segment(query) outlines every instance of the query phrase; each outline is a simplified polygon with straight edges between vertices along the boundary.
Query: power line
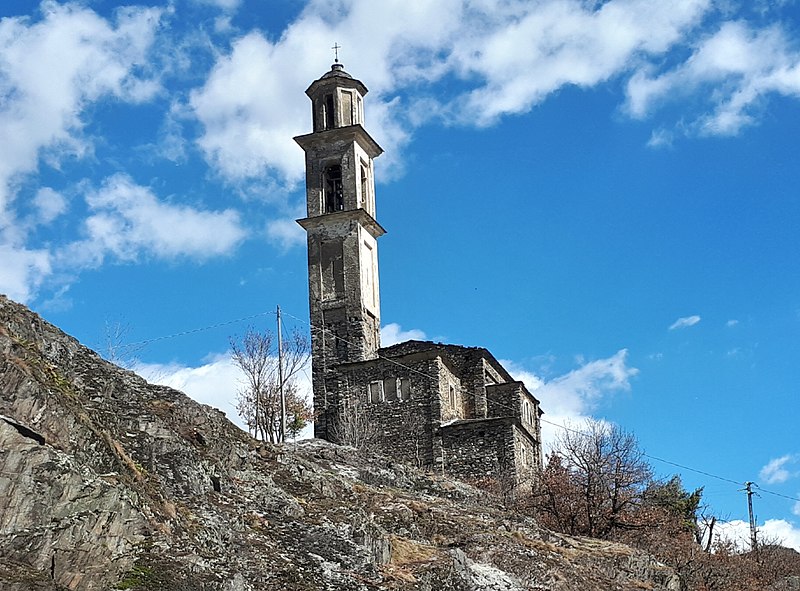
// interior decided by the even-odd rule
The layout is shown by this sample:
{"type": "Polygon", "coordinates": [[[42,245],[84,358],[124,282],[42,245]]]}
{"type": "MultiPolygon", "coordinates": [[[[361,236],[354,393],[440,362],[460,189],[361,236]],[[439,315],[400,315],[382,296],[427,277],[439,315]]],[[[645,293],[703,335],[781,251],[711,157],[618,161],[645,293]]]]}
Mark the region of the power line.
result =
{"type": "MultiPolygon", "coordinates": [[[[745,483],[722,476],[688,466],[649,454],[645,452],[641,452],[644,457],[712,478],[725,482],[739,486],[745,483]]],[[[377,357],[412,372],[423,376],[436,381],[438,377],[423,372],[390,358],[378,354],[377,357]]],[[[556,423],[540,417],[539,421],[572,432],[585,436],[586,432],[575,429],[562,424],[556,423]]],[[[287,313],[284,314],[293,318],[299,322],[306,324],[312,329],[335,335],[332,331],[323,327],[319,327],[310,322],[287,313]]],[[[758,488],[763,492],[788,499],[800,502],[800,498],[792,497],[758,488]]],[[[498,402],[494,404],[508,410],[515,410],[511,406],[498,402]]],[[[459,392],[466,393],[466,390],[458,384],[459,392]]],[[[338,337],[349,345],[354,343],[338,337]]]]}
{"type": "MultiPolygon", "coordinates": [[[[687,466],[649,454],[645,452],[641,452],[643,456],[654,460],[678,467],[682,469],[694,472],[726,482],[738,485],[742,485],[743,483],[721,476],[687,466]]],[[[540,421],[565,430],[581,435],[586,435],[586,432],[566,426],[566,425],[553,422],[546,419],[540,418],[540,421]]]]}
{"type": "MultiPolygon", "coordinates": [[[[747,485],[747,482],[741,482],[705,471],[694,468],[675,462],[661,458],[642,451],[642,456],[686,470],[739,486],[747,485]]],[[[800,502],[800,498],[787,495],[768,490],[761,487],[753,482],[749,483],[756,486],[760,492],[793,501],[800,502]]],[[[565,430],[578,434],[585,435],[586,432],[571,428],[565,425],[556,423],[540,418],[540,421],[565,430]]]]}
{"type": "Polygon", "coordinates": [[[239,323],[245,321],[269,315],[275,315],[276,311],[269,311],[256,314],[207,326],[188,330],[176,333],[156,337],[140,341],[125,344],[125,346],[143,346],[160,341],[189,335],[239,323]]]}
{"type": "MultiPolygon", "coordinates": [[[[143,346],[156,342],[189,335],[239,323],[248,320],[276,314],[276,311],[267,311],[232,320],[140,341],[126,344],[126,346],[143,346]]],[[[740,486],[745,482],[738,481],[646,453],[642,452],[644,457],[725,482],[740,486]]],[[[379,354],[378,358],[403,368],[412,373],[434,380],[439,378],[379,354]]],[[[326,328],[316,326],[310,322],[283,311],[283,315],[291,318],[309,326],[311,330],[318,330],[335,336],[334,332],[326,328]]],[[[539,417],[541,422],[578,434],[585,435],[586,431],[582,431],[539,417]]],[[[793,501],[800,502],[800,498],[772,491],[759,487],[759,491],[763,493],[793,501]]],[[[515,410],[511,406],[496,402],[497,406],[510,410],[515,410]]],[[[458,390],[462,393],[468,393],[459,383],[458,390]]],[[[339,337],[343,341],[350,345],[355,344],[339,337]]]]}
{"type": "Polygon", "coordinates": [[[798,502],[800,502],[800,498],[782,494],[764,489],[759,486],[759,491],[763,493],[768,494],[779,497],[798,502]]]}
{"type": "MultiPolygon", "coordinates": [[[[643,452],[643,456],[653,460],[677,467],[678,468],[699,474],[725,482],[739,486],[743,485],[744,481],[738,481],[706,471],[695,468],[643,452]]],[[[377,358],[384,360],[412,372],[436,381],[438,377],[426,373],[401,363],[393,359],[378,354],[377,358]]],[[[310,322],[287,313],[284,314],[300,322],[306,324],[313,330],[321,331],[335,336],[334,332],[328,329],[316,326],[310,322]]],[[[540,417],[539,420],[544,423],[579,434],[585,435],[586,432],[571,428],[565,425],[552,422],[540,417]]],[[[793,497],[764,489],[758,487],[760,491],[765,493],[795,501],[800,502],[800,498],[793,497]]],[[[515,410],[511,406],[498,402],[494,404],[508,410],[515,410]]],[[[466,390],[459,383],[458,390],[462,393],[466,393],[466,390]]],[[[339,338],[349,345],[353,345],[353,343],[344,339],[339,338]]]]}
{"type": "MultiPolygon", "coordinates": [[[[690,467],[642,452],[643,456],[687,470],[737,485],[741,485],[742,483],[734,480],[690,467]]],[[[393,359],[380,355],[376,357],[432,380],[437,380],[437,377],[415,369],[393,359]]],[[[573,432],[577,434],[585,435],[586,432],[575,429],[562,424],[552,422],[539,417],[540,421],[565,430],[573,432]]],[[[307,324],[311,329],[334,334],[333,332],[323,327],[317,327],[309,321],[306,321],[290,314],[284,313],[300,322],[307,324]]],[[[514,408],[497,401],[495,404],[507,410],[514,410],[514,408]]],[[[460,392],[465,393],[467,391],[458,384],[458,388],[460,392]]],[[[349,345],[353,344],[345,339],[341,339],[349,345]]]]}
{"type": "MultiPolygon", "coordinates": [[[[643,452],[642,455],[650,459],[674,466],[679,468],[706,476],[725,482],[741,486],[745,485],[745,481],[738,481],[722,476],[695,468],[643,452]]],[[[577,434],[585,435],[587,432],[575,429],[562,424],[556,423],[540,417],[540,421],[562,429],[570,431],[577,434]]],[[[757,485],[760,492],[798,502],[800,502],[800,498],[787,495],[767,490],[757,485]]]]}
{"type": "Polygon", "coordinates": [[[726,482],[738,485],[742,485],[744,483],[705,471],[694,468],[651,455],[643,452],[644,456],[657,461],[671,465],[686,470],[700,474],[726,482]]]}
{"type": "MultiPolygon", "coordinates": [[[[337,335],[331,330],[324,327],[320,327],[316,326],[310,322],[299,318],[291,314],[284,312],[284,315],[288,316],[300,322],[308,325],[311,329],[326,333],[335,337],[346,343],[349,346],[355,346],[356,344],[337,335]]],[[[377,353],[377,358],[383,360],[417,374],[432,380],[437,380],[438,377],[424,372],[403,364],[391,358],[378,354],[377,353]]],[[[458,385],[458,390],[466,394],[466,391],[458,385]]],[[[505,406],[503,405],[498,403],[498,406],[505,406]]]]}

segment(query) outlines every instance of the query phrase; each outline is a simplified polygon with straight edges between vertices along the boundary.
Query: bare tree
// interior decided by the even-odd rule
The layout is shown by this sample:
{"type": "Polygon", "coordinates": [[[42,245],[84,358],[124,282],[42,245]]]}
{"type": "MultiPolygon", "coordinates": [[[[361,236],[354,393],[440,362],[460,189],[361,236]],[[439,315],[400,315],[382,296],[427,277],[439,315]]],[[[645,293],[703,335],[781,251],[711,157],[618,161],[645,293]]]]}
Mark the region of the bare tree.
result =
{"type": "Polygon", "coordinates": [[[103,338],[100,349],[102,356],[107,360],[125,369],[131,369],[135,366],[137,361],[136,356],[144,347],[144,343],[127,343],[131,329],[129,324],[118,321],[113,322],[106,320],[104,326],[103,338]]]}
{"type": "Polygon", "coordinates": [[[652,471],[638,446],[635,437],[616,426],[588,420],[580,429],[566,429],[558,438],[542,476],[542,484],[533,500],[535,509],[542,517],[545,525],[568,533],[607,538],[616,530],[635,525],[625,520],[636,507],[646,486],[652,479],[652,471]]]}
{"type": "Polygon", "coordinates": [[[346,398],[340,405],[339,412],[331,427],[331,432],[335,441],[343,445],[348,445],[363,450],[371,450],[376,443],[379,433],[377,425],[369,416],[366,410],[366,404],[357,399],[346,398]]]}
{"type": "Polygon", "coordinates": [[[425,423],[422,416],[419,412],[411,412],[413,413],[404,414],[400,422],[402,432],[408,437],[409,446],[414,465],[418,467],[423,467],[429,463],[424,453],[428,446],[425,445],[425,423]]]}
{"type": "Polygon", "coordinates": [[[237,395],[237,411],[245,422],[254,437],[272,442],[281,442],[283,438],[281,419],[281,385],[286,400],[286,412],[287,432],[294,437],[312,419],[313,413],[308,401],[300,394],[296,376],[306,365],[310,357],[310,346],[307,337],[297,331],[292,332],[289,339],[283,343],[283,383],[281,384],[276,339],[271,331],[260,332],[250,328],[241,339],[231,338],[231,359],[244,375],[244,382],[237,395]]]}

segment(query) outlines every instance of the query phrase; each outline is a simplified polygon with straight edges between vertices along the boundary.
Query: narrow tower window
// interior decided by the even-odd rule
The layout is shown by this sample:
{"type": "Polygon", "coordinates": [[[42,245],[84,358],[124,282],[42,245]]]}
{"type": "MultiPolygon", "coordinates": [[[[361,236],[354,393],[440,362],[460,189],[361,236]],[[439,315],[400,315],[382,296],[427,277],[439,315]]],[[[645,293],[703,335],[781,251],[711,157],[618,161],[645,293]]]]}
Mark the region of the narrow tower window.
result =
{"type": "Polygon", "coordinates": [[[362,160],[360,168],[361,200],[361,206],[369,212],[369,201],[368,176],[366,166],[362,160]]]}
{"type": "Polygon", "coordinates": [[[325,97],[325,129],[333,129],[336,125],[335,120],[334,98],[333,94],[326,94],[325,97]]]}
{"type": "Polygon", "coordinates": [[[331,165],[326,168],[324,174],[324,199],[325,213],[329,213],[344,210],[344,204],[342,178],[342,171],[340,165],[331,165]]]}

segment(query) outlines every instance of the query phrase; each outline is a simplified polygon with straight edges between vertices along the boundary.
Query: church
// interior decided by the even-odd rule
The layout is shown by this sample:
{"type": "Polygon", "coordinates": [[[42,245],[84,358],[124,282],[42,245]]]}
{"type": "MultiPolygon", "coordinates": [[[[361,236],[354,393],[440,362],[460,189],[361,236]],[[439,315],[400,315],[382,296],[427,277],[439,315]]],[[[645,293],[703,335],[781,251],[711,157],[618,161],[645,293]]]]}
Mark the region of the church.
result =
{"type": "Polygon", "coordinates": [[[383,348],[380,342],[380,304],[377,241],[386,231],[377,220],[373,161],[384,151],[364,128],[364,84],[347,73],[337,59],[331,69],[310,85],[306,92],[312,103],[312,132],[293,138],[305,152],[307,216],[297,222],[307,231],[310,323],[312,328],[312,378],[316,437],[339,443],[369,446],[395,459],[466,480],[503,479],[517,486],[529,485],[542,468],[540,409],[538,400],[485,349],[412,340],[383,348]]]}

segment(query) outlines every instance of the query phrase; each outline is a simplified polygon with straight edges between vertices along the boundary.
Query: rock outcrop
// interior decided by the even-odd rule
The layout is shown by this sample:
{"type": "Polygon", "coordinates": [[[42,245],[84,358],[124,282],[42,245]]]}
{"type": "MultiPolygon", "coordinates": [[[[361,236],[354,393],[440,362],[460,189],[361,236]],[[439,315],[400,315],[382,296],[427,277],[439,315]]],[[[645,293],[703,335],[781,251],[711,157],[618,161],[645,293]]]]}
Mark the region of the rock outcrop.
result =
{"type": "Polygon", "coordinates": [[[0,296],[0,587],[5,591],[45,591],[118,589],[180,591],[335,590],[415,589],[419,590],[678,589],[675,573],[647,556],[622,545],[559,535],[540,529],[530,518],[501,509],[484,493],[456,481],[430,475],[380,457],[315,440],[276,447],[253,440],[218,411],[195,402],[176,390],[154,385],[107,362],[24,307],[0,296]]]}

